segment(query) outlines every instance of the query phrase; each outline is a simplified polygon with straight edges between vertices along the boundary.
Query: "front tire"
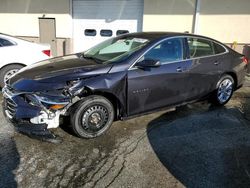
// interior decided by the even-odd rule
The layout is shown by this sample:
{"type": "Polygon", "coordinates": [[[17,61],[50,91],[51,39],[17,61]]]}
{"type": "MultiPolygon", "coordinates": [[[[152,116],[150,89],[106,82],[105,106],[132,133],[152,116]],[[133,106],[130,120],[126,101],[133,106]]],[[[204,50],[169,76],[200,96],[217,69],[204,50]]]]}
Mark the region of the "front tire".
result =
{"type": "Polygon", "coordinates": [[[3,88],[5,84],[5,83],[11,76],[17,72],[22,68],[25,66],[14,64],[11,65],[8,65],[3,68],[2,69],[0,72],[0,86],[3,88]]]}
{"type": "Polygon", "coordinates": [[[235,83],[234,79],[229,75],[225,75],[218,81],[217,86],[217,88],[214,94],[213,99],[213,103],[220,106],[224,105],[229,101],[232,96],[234,91],[235,83]]]}
{"type": "Polygon", "coordinates": [[[114,108],[112,104],[109,100],[104,97],[95,95],[87,97],[78,103],[77,102],[75,109],[71,111],[71,126],[74,133],[78,136],[82,138],[92,138],[97,137],[103,134],[108,130],[112,123],[114,119],[114,108]]]}

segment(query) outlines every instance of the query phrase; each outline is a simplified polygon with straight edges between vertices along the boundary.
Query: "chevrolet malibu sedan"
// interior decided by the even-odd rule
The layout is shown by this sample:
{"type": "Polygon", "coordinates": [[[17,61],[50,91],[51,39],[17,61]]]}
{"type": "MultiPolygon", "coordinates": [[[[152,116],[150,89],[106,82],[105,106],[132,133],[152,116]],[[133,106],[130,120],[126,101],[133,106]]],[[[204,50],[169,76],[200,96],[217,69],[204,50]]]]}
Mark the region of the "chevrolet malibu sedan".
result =
{"type": "Polygon", "coordinates": [[[171,107],[209,98],[215,105],[223,105],[227,103],[235,90],[242,86],[247,68],[247,59],[240,54],[221,43],[213,39],[201,36],[183,33],[147,32],[149,33],[139,33],[127,34],[112,38],[96,46],[85,52],[51,59],[27,66],[8,80],[6,85],[3,89],[4,101],[3,106],[6,117],[12,121],[18,129],[24,129],[31,132],[47,131],[51,128],[59,127],[61,117],[69,116],[71,121],[70,125],[75,134],[83,138],[92,138],[103,134],[111,125],[113,121],[120,120],[171,107]]]}

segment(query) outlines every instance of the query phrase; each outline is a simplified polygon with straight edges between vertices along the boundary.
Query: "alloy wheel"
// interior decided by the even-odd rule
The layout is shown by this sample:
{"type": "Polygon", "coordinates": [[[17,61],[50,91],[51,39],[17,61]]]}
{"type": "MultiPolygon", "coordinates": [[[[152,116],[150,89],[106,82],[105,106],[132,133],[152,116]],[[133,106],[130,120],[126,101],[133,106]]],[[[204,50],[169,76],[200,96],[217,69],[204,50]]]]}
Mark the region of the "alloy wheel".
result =
{"type": "Polygon", "coordinates": [[[232,94],[233,90],[233,81],[231,79],[227,78],[223,80],[220,84],[218,88],[217,95],[218,100],[221,104],[227,102],[225,101],[229,100],[232,94]]]}
{"type": "Polygon", "coordinates": [[[5,84],[7,80],[14,74],[20,70],[18,69],[12,69],[8,71],[7,71],[5,75],[4,76],[4,82],[5,84]]]}

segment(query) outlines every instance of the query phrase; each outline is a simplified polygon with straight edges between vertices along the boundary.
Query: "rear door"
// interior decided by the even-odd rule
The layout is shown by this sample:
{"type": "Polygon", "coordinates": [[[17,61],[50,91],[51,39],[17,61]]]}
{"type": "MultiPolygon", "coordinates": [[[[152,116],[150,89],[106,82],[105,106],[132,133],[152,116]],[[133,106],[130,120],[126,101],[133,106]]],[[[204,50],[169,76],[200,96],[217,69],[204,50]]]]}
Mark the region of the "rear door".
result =
{"type": "Polygon", "coordinates": [[[224,56],[223,55],[226,51],[223,47],[209,40],[201,38],[190,37],[185,39],[188,47],[189,57],[193,65],[190,67],[189,74],[188,82],[187,84],[189,89],[189,93],[187,100],[198,99],[196,98],[202,97],[206,95],[215,89],[216,84],[220,77],[222,73],[222,64],[224,56]]]}
{"type": "Polygon", "coordinates": [[[145,69],[137,68],[135,64],[128,72],[128,105],[128,114],[132,115],[153,110],[162,107],[174,104],[179,103],[186,100],[187,95],[187,91],[186,84],[188,81],[188,75],[187,73],[190,65],[191,65],[190,61],[184,60],[183,39],[181,38],[175,38],[173,39],[168,39],[158,44],[146,53],[138,62],[148,59],[153,60],[160,61],[161,65],[158,67],[147,68],[145,69]]]}

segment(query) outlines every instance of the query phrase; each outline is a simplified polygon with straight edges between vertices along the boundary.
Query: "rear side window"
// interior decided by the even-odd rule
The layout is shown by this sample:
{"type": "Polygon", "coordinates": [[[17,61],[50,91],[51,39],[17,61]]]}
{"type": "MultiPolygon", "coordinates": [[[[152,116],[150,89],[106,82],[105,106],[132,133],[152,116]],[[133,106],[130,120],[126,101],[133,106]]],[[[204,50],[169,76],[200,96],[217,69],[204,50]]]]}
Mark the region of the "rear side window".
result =
{"type": "Polygon", "coordinates": [[[189,48],[190,58],[202,57],[205,56],[214,55],[213,44],[211,41],[203,39],[195,38],[189,38],[187,39],[189,48]]]}
{"type": "Polygon", "coordinates": [[[0,38],[0,47],[2,47],[11,46],[15,44],[10,41],[2,38],[0,38]]]}
{"type": "Polygon", "coordinates": [[[146,53],[143,58],[145,59],[149,59],[158,60],[162,63],[168,63],[172,62],[179,61],[183,60],[183,51],[182,40],[177,38],[173,39],[169,39],[162,42],[158,45],[146,53]]]}
{"type": "Polygon", "coordinates": [[[221,45],[216,43],[212,43],[214,44],[214,48],[215,54],[220,54],[226,52],[225,48],[221,45]]]}

